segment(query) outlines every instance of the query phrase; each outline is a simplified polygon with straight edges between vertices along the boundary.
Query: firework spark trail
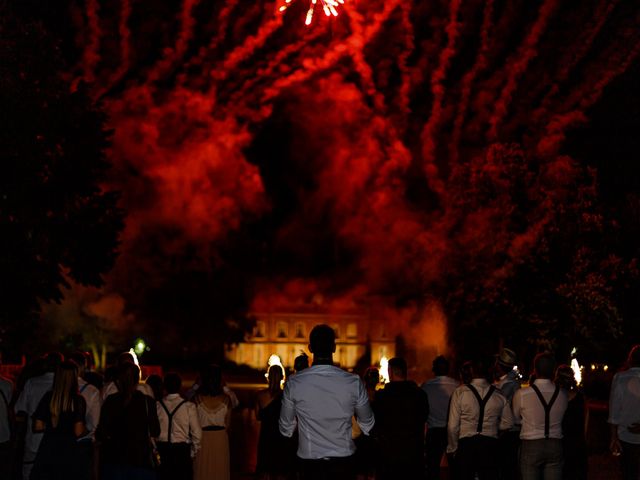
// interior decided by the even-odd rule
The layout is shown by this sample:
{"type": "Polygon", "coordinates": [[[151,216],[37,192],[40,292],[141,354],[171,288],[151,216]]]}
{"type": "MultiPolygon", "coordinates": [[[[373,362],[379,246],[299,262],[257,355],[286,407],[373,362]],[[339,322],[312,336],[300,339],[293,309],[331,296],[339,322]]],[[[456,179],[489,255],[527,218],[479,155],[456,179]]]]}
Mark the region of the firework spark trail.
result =
{"type": "Polygon", "coordinates": [[[120,52],[120,62],[117,68],[109,77],[105,86],[101,88],[97,88],[93,98],[100,98],[109,90],[119,82],[129,70],[131,58],[131,33],[128,24],[131,13],[131,5],[130,0],[121,0],[121,5],[118,22],[118,29],[120,52]]]}
{"type": "Polygon", "coordinates": [[[198,4],[200,0],[184,0],[179,17],[180,28],[175,43],[172,47],[165,47],[162,59],[158,61],[148,74],[147,79],[148,82],[156,82],[161,78],[183,57],[187,50],[189,43],[193,36],[195,23],[193,15],[193,10],[198,4]]]}
{"type": "Polygon", "coordinates": [[[214,89],[216,84],[226,79],[230,72],[232,72],[244,61],[254,54],[256,50],[263,46],[269,37],[275,33],[283,24],[283,19],[281,15],[276,15],[270,20],[261,25],[255,35],[247,37],[243,43],[232,51],[224,60],[220,66],[214,66],[209,73],[210,77],[214,80],[211,86],[214,89]]]}
{"type": "Polygon", "coordinates": [[[498,134],[498,130],[502,122],[507,115],[509,106],[520,79],[527,69],[530,62],[537,54],[537,45],[548,24],[549,20],[559,4],[558,0],[545,0],[540,9],[536,21],[512,60],[508,63],[506,68],[509,75],[506,83],[502,89],[501,94],[496,103],[494,113],[489,122],[489,126],[488,137],[490,141],[496,139],[498,134]]]}
{"type": "Polygon", "coordinates": [[[624,73],[640,54],[640,36],[630,27],[630,49],[626,50],[616,49],[618,54],[613,56],[606,69],[596,69],[607,73],[595,82],[586,82],[580,90],[581,94],[577,103],[573,105],[573,109],[552,116],[538,142],[536,149],[539,155],[547,157],[558,154],[559,149],[566,138],[567,129],[587,122],[587,110],[600,99],[606,87],[617,77],[624,73]]]}
{"type": "Polygon", "coordinates": [[[86,83],[93,83],[95,80],[95,74],[97,66],[100,60],[100,56],[99,52],[101,33],[99,13],[99,0],[87,0],[86,12],[88,27],[88,39],[82,56],[83,78],[86,83]]]}
{"type": "MultiPolygon", "coordinates": [[[[324,34],[323,30],[317,28],[312,30],[306,30],[307,34],[302,37],[299,41],[292,43],[281,49],[271,61],[265,66],[257,70],[253,76],[245,81],[232,95],[228,103],[232,105],[245,105],[254,100],[259,93],[254,87],[261,82],[266,82],[273,77],[277,69],[294,68],[283,63],[290,57],[301,52],[303,48],[324,34]]],[[[281,72],[288,74],[291,72],[281,72]]]]}
{"type": "Polygon", "coordinates": [[[373,71],[371,67],[365,59],[363,46],[367,43],[364,37],[364,30],[365,18],[356,11],[352,11],[349,16],[351,23],[352,34],[351,39],[347,44],[349,47],[349,56],[351,57],[355,70],[360,76],[363,90],[366,95],[372,99],[375,107],[378,112],[383,112],[385,108],[384,96],[377,90],[373,76],[373,71]]]}
{"type": "Polygon", "coordinates": [[[436,141],[435,137],[441,122],[443,103],[446,91],[444,86],[444,82],[450,64],[457,51],[456,43],[459,32],[459,25],[458,16],[461,0],[451,0],[448,23],[445,29],[447,34],[447,43],[441,52],[437,68],[433,73],[431,79],[432,106],[431,113],[422,133],[422,157],[424,164],[424,169],[428,184],[434,192],[441,194],[444,190],[444,183],[439,179],[438,168],[435,162],[436,141]]]}
{"type": "MultiPolygon", "coordinates": [[[[225,37],[229,23],[231,13],[237,5],[240,0],[228,0],[221,9],[218,15],[216,33],[211,39],[208,45],[200,47],[198,54],[185,63],[183,68],[184,72],[187,72],[191,67],[203,65],[207,56],[212,54],[219,46],[225,37]]],[[[178,84],[184,86],[188,78],[186,73],[182,73],[178,77],[178,84]]]]}
{"type": "Polygon", "coordinates": [[[410,18],[411,8],[410,4],[405,2],[401,4],[401,23],[404,30],[403,39],[403,51],[399,56],[397,65],[401,73],[401,80],[398,92],[398,107],[401,115],[405,116],[410,114],[410,101],[412,72],[407,64],[408,58],[415,47],[414,38],[414,29],[410,18]]]}
{"type": "Polygon", "coordinates": [[[334,65],[339,60],[350,52],[353,42],[362,42],[361,45],[366,45],[371,39],[380,29],[385,21],[391,13],[399,4],[401,0],[388,0],[385,4],[383,9],[375,13],[372,20],[367,24],[361,37],[357,39],[352,35],[341,42],[337,43],[320,58],[316,58],[308,59],[304,61],[301,69],[285,77],[277,79],[271,86],[265,88],[261,102],[263,104],[268,103],[278,96],[281,91],[298,83],[306,81],[313,75],[319,71],[325,70],[334,65]]]}
{"type": "Polygon", "coordinates": [[[534,122],[538,122],[545,118],[553,102],[556,98],[560,90],[562,83],[566,81],[576,66],[584,59],[591,49],[596,38],[612,12],[618,4],[618,0],[602,0],[594,13],[591,28],[587,28],[576,48],[570,50],[561,63],[561,68],[554,78],[553,84],[539,105],[531,116],[534,122]]]}
{"type": "Polygon", "coordinates": [[[483,9],[483,18],[480,33],[480,46],[474,63],[472,67],[464,76],[461,83],[461,89],[460,100],[457,109],[457,114],[454,120],[450,152],[450,158],[453,167],[458,163],[460,142],[462,137],[462,130],[466,116],[474,82],[477,77],[487,66],[488,62],[487,56],[489,49],[491,28],[493,24],[494,0],[487,0],[483,9]]]}

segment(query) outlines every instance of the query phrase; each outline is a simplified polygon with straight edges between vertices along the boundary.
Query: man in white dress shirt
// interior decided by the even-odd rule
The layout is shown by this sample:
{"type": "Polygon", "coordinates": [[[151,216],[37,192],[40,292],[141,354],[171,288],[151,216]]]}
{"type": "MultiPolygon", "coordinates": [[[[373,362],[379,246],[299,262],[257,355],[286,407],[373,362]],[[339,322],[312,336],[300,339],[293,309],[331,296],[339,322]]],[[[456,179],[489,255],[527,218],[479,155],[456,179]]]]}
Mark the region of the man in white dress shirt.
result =
{"type": "Polygon", "coordinates": [[[438,356],[433,361],[432,370],[436,377],[422,384],[422,389],[427,393],[429,408],[429,413],[427,423],[426,446],[426,467],[428,480],[436,480],[440,478],[440,464],[447,445],[447,415],[451,396],[460,383],[456,380],[448,376],[450,365],[449,361],[443,356],[438,356]]]}
{"type": "Polygon", "coordinates": [[[517,390],[513,399],[513,410],[516,421],[521,420],[521,434],[520,467],[522,480],[561,480],[563,466],[562,421],[568,402],[567,393],[552,382],[557,362],[551,353],[546,352],[537,355],[534,360],[535,380],[531,386],[517,390]]]}
{"type": "Polygon", "coordinates": [[[624,480],[636,480],[640,478],[640,345],[635,345],[630,351],[627,362],[629,368],[616,374],[613,379],[610,396],[609,421],[611,425],[611,449],[613,453],[621,454],[621,460],[624,480]]]}
{"type": "Polygon", "coordinates": [[[471,380],[469,384],[462,385],[455,390],[451,398],[448,421],[448,440],[447,453],[451,455],[455,461],[456,478],[463,480],[495,480],[498,476],[498,436],[500,432],[508,430],[513,424],[513,417],[511,409],[504,395],[494,386],[489,383],[489,367],[491,363],[488,359],[476,359],[471,362],[471,380]]]}
{"type": "Polygon", "coordinates": [[[355,445],[352,439],[352,426],[351,419],[355,415],[358,424],[363,433],[368,435],[374,424],[374,417],[369,404],[366,388],[358,376],[348,373],[333,365],[332,357],[336,347],[334,330],[329,325],[317,325],[311,330],[309,348],[313,355],[313,365],[290,377],[284,389],[279,424],[280,432],[287,437],[292,437],[297,425],[299,436],[297,455],[300,460],[303,479],[348,479],[355,478],[353,459],[355,445]]]}
{"type": "Polygon", "coordinates": [[[158,440],[158,449],[161,457],[160,480],[191,480],[193,476],[192,460],[200,448],[202,433],[195,404],[184,399],[179,393],[182,383],[180,376],[174,373],[168,373],[164,379],[164,385],[167,395],[157,403],[157,412],[161,430],[158,440]]]}

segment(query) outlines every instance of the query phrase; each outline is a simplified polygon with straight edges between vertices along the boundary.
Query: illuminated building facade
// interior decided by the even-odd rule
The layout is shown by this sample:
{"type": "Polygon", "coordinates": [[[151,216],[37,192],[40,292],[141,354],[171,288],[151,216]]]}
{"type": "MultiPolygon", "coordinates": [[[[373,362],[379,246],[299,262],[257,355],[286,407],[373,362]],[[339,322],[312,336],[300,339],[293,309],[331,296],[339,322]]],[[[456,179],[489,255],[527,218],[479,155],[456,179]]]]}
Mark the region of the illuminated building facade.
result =
{"type": "Polygon", "coordinates": [[[317,305],[311,306],[305,305],[277,309],[271,312],[255,312],[251,315],[256,319],[256,324],[251,335],[247,335],[244,342],[231,346],[227,353],[227,358],[235,363],[247,365],[257,369],[265,369],[270,355],[277,354],[285,366],[292,367],[295,357],[302,352],[309,354],[308,341],[310,330],[317,324],[327,324],[333,327],[336,332],[337,347],[334,356],[334,362],[343,368],[352,369],[365,353],[369,342],[371,350],[371,363],[377,365],[383,356],[390,358],[395,354],[395,332],[388,331],[384,321],[374,321],[370,312],[366,309],[352,309],[340,311],[328,311],[317,305]]]}

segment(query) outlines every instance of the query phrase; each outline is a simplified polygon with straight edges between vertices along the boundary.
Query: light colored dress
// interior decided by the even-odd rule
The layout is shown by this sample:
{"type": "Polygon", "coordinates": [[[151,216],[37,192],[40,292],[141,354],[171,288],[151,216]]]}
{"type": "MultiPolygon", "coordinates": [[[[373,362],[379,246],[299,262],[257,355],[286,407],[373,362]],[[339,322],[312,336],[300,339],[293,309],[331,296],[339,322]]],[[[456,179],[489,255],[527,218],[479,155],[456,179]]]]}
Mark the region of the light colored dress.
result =
{"type": "Polygon", "coordinates": [[[198,417],[203,430],[202,435],[201,448],[194,461],[194,480],[230,480],[230,466],[229,443],[227,430],[230,414],[230,400],[226,394],[216,396],[199,396],[197,400],[197,407],[198,417]]]}

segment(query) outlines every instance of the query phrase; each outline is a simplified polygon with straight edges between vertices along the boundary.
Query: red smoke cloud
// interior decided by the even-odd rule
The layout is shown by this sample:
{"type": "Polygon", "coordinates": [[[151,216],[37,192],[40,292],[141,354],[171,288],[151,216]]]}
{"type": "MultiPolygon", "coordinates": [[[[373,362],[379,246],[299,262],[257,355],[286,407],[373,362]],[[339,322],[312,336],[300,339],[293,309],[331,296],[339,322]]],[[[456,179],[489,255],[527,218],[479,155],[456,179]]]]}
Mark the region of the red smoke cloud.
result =
{"type": "MultiPolygon", "coordinates": [[[[105,105],[114,134],[111,158],[115,168],[111,184],[122,191],[128,217],[121,258],[113,278],[125,277],[132,249],[154,230],[173,232],[163,247],[169,252],[196,246],[205,264],[218,255],[218,245],[253,221],[275,217],[264,242],[302,256],[316,254],[318,236],[349,253],[347,261],[308,272],[291,268],[249,273],[259,286],[265,276],[280,281],[285,297],[293,296],[288,280],[314,276],[313,288],[379,293],[430,292],[445,278],[464,278],[467,258],[487,260],[486,281],[502,281],[533,250],[553,213],[555,200],[561,201],[581,171],[573,161],[559,155],[567,128],[584,119],[607,85],[626,70],[638,53],[632,15],[616,15],[612,40],[599,36],[606,21],[619,7],[616,2],[604,2],[592,13],[588,4],[565,7],[553,0],[520,11],[509,2],[500,7],[492,2],[404,2],[394,0],[346,3],[337,20],[317,18],[307,30],[295,5],[280,16],[269,2],[258,2],[249,9],[234,1],[212,3],[184,0],[174,18],[158,22],[157,31],[139,31],[131,19],[152,3],[121,0],[119,20],[100,28],[98,1],[87,1],[84,51],[79,71],[105,105]],[[509,181],[519,175],[540,195],[523,228],[514,232],[508,224],[515,196],[509,181]],[[549,28],[569,8],[580,8],[591,20],[588,32],[578,35],[582,25],[550,37],[549,28]],[[270,130],[284,163],[271,152],[252,149],[260,131],[280,122],[291,128],[270,130]],[[305,182],[286,181],[288,204],[278,203],[278,179],[289,174],[273,164],[306,172],[305,182]],[[137,55],[134,38],[163,38],[165,42],[137,55]],[[607,69],[595,46],[618,50],[616,67],[607,69]],[[99,49],[101,36],[117,36],[119,50],[99,49]],[[542,81],[546,96],[527,96],[526,86],[542,81]],[[121,59],[115,69],[97,55],[121,59]],[[539,173],[532,173],[529,164],[539,165],[539,173]],[[575,86],[585,96],[574,98],[575,86]],[[576,81],[573,74],[589,71],[576,81]],[[573,58],[568,64],[556,59],[573,58]]],[[[444,316],[435,298],[430,316],[444,316]]],[[[116,281],[109,288],[128,298],[116,281]]]]}

